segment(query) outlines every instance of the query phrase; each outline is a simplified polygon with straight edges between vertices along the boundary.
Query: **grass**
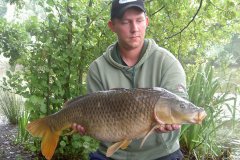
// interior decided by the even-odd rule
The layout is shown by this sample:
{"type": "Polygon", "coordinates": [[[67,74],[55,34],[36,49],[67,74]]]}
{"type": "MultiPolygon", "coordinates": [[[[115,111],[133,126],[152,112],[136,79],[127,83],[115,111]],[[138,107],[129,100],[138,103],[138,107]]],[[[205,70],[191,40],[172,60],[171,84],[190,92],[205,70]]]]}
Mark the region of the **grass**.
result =
{"type": "Polygon", "coordinates": [[[19,96],[15,95],[15,94],[8,91],[0,90],[0,108],[1,112],[8,120],[11,124],[17,124],[21,113],[21,110],[23,106],[23,99],[19,96]]]}
{"type": "Polygon", "coordinates": [[[205,108],[208,116],[207,116],[202,125],[183,125],[180,140],[181,146],[186,156],[186,159],[216,159],[222,156],[222,152],[219,148],[219,142],[217,136],[217,132],[221,127],[224,123],[221,116],[223,111],[223,107],[225,106],[229,109],[232,114],[231,117],[232,117],[231,122],[234,122],[235,120],[236,103],[232,103],[235,105],[229,105],[230,100],[236,102],[236,98],[234,95],[229,97],[229,93],[232,92],[234,87],[232,83],[222,82],[219,78],[215,78],[214,73],[214,67],[207,65],[201,65],[189,81],[189,86],[188,90],[189,96],[189,100],[198,106],[205,108]],[[231,86],[231,91],[227,86],[231,86]]]}
{"type": "Polygon", "coordinates": [[[21,143],[22,144],[28,140],[29,134],[26,129],[26,125],[27,125],[29,120],[30,114],[27,110],[23,110],[25,111],[22,111],[20,116],[18,120],[18,133],[16,138],[16,142],[19,143],[21,143]]]}

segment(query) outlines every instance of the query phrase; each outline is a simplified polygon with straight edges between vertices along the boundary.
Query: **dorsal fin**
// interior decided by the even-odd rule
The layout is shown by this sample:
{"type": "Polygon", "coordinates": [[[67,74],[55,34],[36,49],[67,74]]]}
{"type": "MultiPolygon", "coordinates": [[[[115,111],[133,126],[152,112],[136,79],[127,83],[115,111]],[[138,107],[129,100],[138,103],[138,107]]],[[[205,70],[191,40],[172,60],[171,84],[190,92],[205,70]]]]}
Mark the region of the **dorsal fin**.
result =
{"type": "Polygon", "coordinates": [[[79,96],[67,101],[64,103],[63,108],[68,106],[73,102],[75,102],[81,99],[86,96],[88,95],[82,95],[80,96],[79,96]]]}

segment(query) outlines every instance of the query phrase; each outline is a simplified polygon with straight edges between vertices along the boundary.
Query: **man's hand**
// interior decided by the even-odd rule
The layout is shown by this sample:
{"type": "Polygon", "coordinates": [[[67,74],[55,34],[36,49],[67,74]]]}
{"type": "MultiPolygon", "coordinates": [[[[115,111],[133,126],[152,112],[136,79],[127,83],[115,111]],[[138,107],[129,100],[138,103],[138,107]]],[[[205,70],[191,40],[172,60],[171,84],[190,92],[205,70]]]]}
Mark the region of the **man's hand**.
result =
{"type": "Polygon", "coordinates": [[[84,127],[81,126],[81,125],[74,123],[72,125],[72,129],[78,132],[79,134],[84,135],[85,134],[85,130],[84,127]]]}
{"type": "Polygon", "coordinates": [[[160,127],[154,130],[159,133],[165,133],[171,131],[177,130],[181,128],[181,125],[173,124],[172,125],[166,124],[167,125],[163,124],[165,125],[160,125],[160,127]]]}

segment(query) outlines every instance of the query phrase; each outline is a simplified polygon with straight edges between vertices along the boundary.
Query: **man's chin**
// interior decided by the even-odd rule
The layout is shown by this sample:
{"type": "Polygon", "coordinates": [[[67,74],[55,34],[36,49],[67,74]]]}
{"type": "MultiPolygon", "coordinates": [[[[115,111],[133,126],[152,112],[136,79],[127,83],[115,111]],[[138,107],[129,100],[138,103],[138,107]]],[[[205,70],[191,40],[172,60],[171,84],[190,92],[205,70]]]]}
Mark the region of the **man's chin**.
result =
{"type": "Polygon", "coordinates": [[[134,39],[132,40],[128,43],[130,47],[131,46],[134,48],[138,47],[142,45],[141,41],[138,39],[134,39]]]}

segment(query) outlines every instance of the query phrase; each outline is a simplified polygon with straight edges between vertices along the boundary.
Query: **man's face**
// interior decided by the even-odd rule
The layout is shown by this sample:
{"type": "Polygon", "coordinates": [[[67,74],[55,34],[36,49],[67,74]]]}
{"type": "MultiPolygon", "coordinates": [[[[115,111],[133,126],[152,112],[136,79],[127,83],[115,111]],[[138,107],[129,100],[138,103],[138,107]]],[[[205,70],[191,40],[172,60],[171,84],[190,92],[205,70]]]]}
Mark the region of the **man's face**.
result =
{"type": "Polygon", "coordinates": [[[122,18],[120,19],[114,19],[108,23],[110,29],[117,34],[118,38],[118,41],[121,47],[123,47],[126,49],[133,49],[138,47],[142,47],[143,42],[144,40],[146,29],[148,25],[148,18],[145,14],[145,13],[138,9],[134,8],[131,8],[126,10],[122,18]]]}

